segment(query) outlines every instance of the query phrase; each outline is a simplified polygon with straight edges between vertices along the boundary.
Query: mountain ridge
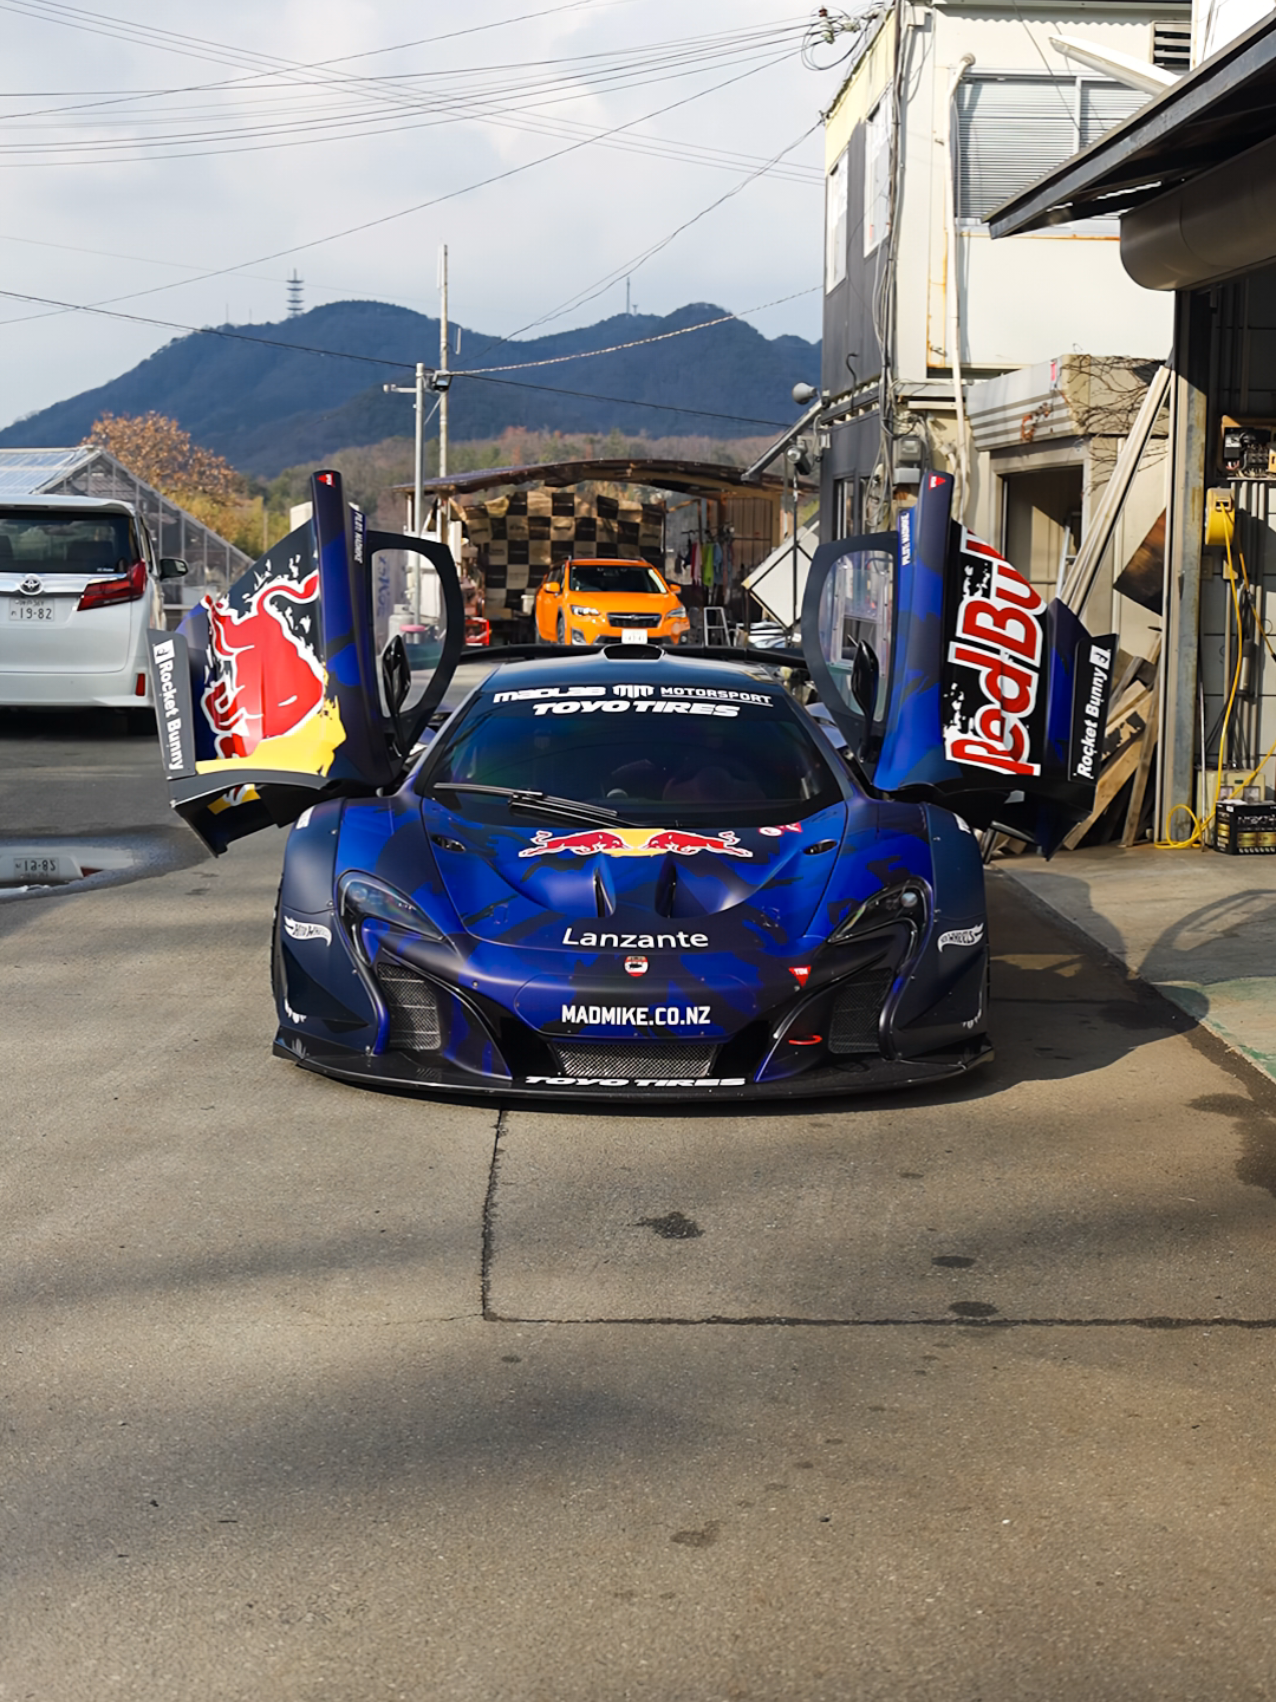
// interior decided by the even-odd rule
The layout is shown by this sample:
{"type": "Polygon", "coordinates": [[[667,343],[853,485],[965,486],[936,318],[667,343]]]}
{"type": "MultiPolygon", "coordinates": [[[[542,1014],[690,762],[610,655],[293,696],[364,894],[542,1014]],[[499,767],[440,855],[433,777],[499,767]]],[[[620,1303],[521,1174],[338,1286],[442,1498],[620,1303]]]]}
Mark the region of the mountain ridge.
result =
{"type": "MultiPolygon", "coordinates": [[[[328,304],[274,324],[204,330],[175,339],[120,376],[13,422],[0,431],[2,447],[43,447],[80,442],[100,415],[157,412],[173,418],[201,444],[226,457],[243,472],[269,478],[289,466],[414,431],[412,397],[383,392],[384,382],[408,383],[417,358],[437,359],[439,320],[391,304],[351,300],[328,304]]],[[[723,316],[727,310],[710,303],[689,303],[667,315],[619,314],[587,326],[515,343],[462,327],[458,374],[449,393],[449,434],[458,440],[499,436],[508,427],[580,433],[618,431],[655,436],[702,431],[727,439],[777,432],[796,417],[790,389],[798,381],[819,383],[819,344],[790,335],[770,339],[736,318],[679,337],[666,335],[723,316]],[[464,375],[470,362],[476,367],[520,366],[519,372],[464,375]],[[523,365],[566,355],[582,357],[538,369],[523,365]],[[619,343],[639,343],[610,355],[592,352],[619,343]]]]}

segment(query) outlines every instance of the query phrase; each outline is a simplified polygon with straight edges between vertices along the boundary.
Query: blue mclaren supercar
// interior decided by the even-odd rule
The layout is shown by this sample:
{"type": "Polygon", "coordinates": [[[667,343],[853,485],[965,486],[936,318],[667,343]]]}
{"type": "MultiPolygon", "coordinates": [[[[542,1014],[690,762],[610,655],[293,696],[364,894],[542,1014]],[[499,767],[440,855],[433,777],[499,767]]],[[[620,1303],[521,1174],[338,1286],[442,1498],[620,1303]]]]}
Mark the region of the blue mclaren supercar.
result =
{"type": "Polygon", "coordinates": [[[674,651],[644,643],[484,652],[485,675],[449,715],[440,708],[465,642],[463,598],[449,552],[425,540],[373,532],[343,498],[337,473],[313,477],[313,517],[170,633],[151,634],[162,755],[174,806],[215,852],[266,825],[289,826],[272,957],[279,1056],[344,1080],[413,1090],[515,1097],[729,1100],[866,1092],[961,1074],[988,1057],[988,943],[978,830],[997,826],[1050,852],[1092,805],[1114,650],[950,518],[951,480],[932,474],[897,532],[822,545],[807,576],[800,651],[674,651]],[[416,669],[387,621],[393,554],[415,555],[436,643],[416,669]]]}

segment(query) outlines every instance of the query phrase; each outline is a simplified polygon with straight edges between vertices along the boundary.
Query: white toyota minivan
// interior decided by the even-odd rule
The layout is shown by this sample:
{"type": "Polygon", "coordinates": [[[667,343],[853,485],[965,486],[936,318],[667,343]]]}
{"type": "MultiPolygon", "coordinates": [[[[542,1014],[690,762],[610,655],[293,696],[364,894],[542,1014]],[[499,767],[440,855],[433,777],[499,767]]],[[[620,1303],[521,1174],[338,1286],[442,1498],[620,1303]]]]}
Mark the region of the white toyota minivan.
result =
{"type": "Polygon", "coordinates": [[[157,561],[149,531],[133,507],[122,500],[48,496],[0,501],[0,706],[35,708],[96,707],[137,711],[151,707],[147,629],[164,627],[161,581],[184,575],[187,565],[173,557],[157,561]]]}

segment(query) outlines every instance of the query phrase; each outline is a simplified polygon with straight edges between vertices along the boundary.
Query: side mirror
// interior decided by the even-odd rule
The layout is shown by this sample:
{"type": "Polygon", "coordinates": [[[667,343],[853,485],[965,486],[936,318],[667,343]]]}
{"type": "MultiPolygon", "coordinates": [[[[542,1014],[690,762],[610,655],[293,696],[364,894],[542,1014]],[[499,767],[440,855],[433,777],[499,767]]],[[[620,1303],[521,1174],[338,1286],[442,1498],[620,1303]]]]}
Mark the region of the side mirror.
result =
{"type": "Polygon", "coordinates": [[[159,560],[159,579],[163,581],[184,577],[189,571],[187,562],[182,558],[164,557],[159,560]]]}
{"type": "Polygon", "coordinates": [[[554,595],[558,594],[561,588],[558,581],[545,582],[542,588],[547,594],[554,595]]]}
{"type": "Polygon", "coordinates": [[[875,716],[880,677],[880,665],[875,650],[864,640],[859,640],[852,662],[850,685],[852,697],[864,718],[867,730],[871,728],[875,716]]]}
{"type": "Polygon", "coordinates": [[[406,701],[411,688],[411,667],[405,643],[401,635],[396,634],[390,641],[383,652],[381,662],[383,686],[388,707],[392,717],[396,717],[406,701]]]}

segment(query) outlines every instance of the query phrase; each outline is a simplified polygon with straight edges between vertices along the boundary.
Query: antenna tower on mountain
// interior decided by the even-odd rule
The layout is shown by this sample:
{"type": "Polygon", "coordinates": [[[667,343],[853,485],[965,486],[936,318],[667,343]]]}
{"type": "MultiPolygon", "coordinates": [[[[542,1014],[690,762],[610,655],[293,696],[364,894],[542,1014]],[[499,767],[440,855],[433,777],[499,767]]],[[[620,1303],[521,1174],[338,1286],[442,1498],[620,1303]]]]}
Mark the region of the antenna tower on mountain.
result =
{"type": "Polygon", "coordinates": [[[299,317],[303,312],[303,290],[304,280],[299,276],[294,268],[292,275],[287,281],[288,317],[299,317]]]}

